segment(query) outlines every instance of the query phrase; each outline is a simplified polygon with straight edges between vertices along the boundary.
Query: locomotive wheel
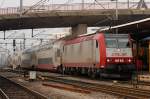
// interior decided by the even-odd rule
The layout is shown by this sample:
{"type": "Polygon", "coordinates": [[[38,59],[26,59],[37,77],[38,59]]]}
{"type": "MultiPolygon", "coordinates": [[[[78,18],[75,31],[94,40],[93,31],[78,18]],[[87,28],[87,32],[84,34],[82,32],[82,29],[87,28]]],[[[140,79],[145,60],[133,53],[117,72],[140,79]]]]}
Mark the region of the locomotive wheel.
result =
{"type": "Polygon", "coordinates": [[[68,74],[71,75],[72,75],[72,68],[68,68],[68,74]]]}
{"type": "Polygon", "coordinates": [[[73,75],[77,76],[78,75],[77,70],[77,68],[75,66],[73,69],[73,75]]]}
{"type": "Polygon", "coordinates": [[[88,68],[85,68],[85,75],[88,75],[88,68]]]}
{"type": "Polygon", "coordinates": [[[91,78],[96,78],[96,74],[93,72],[92,71],[91,78]]]}
{"type": "Polygon", "coordinates": [[[96,69],[92,69],[92,73],[91,78],[96,78],[96,73],[97,75],[96,69]]]}
{"type": "Polygon", "coordinates": [[[71,68],[69,69],[71,69],[70,73],[72,74],[70,75],[74,75],[75,71],[73,67],[71,68]]]}
{"type": "Polygon", "coordinates": [[[94,69],[90,68],[88,70],[88,76],[92,78],[95,78],[96,76],[96,71],[94,69]]]}
{"type": "Polygon", "coordinates": [[[67,74],[67,68],[65,66],[63,69],[64,74],[67,74]]]}
{"type": "Polygon", "coordinates": [[[58,72],[62,74],[63,74],[63,66],[62,65],[58,67],[58,72]]]}
{"type": "Polygon", "coordinates": [[[99,69],[99,74],[98,75],[100,79],[104,78],[102,77],[102,73],[104,73],[104,70],[103,69],[99,69]]]}
{"type": "Polygon", "coordinates": [[[80,75],[82,75],[81,71],[82,73],[82,68],[78,68],[77,70],[77,74],[80,75]]]}
{"type": "Polygon", "coordinates": [[[121,73],[122,72],[122,68],[119,64],[118,68],[118,72],[121,73]]]}
{"type": "Polygon", "coordinates": [[[88,74],[89,78],[91,74],[90,68],[88,68],[87,76],[88,74]]]}

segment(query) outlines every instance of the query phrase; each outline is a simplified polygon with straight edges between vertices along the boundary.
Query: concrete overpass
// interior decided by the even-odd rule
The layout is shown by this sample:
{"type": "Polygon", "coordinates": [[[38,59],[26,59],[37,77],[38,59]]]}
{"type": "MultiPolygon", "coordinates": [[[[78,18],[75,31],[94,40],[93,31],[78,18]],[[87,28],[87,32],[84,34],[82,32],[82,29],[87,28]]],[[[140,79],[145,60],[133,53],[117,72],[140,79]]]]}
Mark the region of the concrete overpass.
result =
{"type": "MultiPolygon", "coordinates": [[[[84,4],[84,6],[81,4],[74,4],[70,5],[68,4],[65,5],[61,4],[56,4],[43,6],[43,5],[36,7],[23,7],[23,11],[21,11],[21,13],[19,8],[1,8],[0,11],[0,31],[10,30],[21,29],[26,29],[41,28],[45,28],[64,27],[77,27],[78,24],[85,24],[88,26],[101,26],[116,25],[115,16],[115,9],[116,7],[115,2],[102,2],[100,3],[90,3],[84,4]]],[[[116,24],[121,24],[132,21],[138,20],[143,18],[150,17],[150,9],[138,9],[134,6],[132,5],[135,5],[135,2],[130,3],[130,6],[126,3],[122,2],[118,2],[118,13],[119,19],[116,24]]],[[[150,3],[147,3],[148,7],[150,6],[150,3]]]]}

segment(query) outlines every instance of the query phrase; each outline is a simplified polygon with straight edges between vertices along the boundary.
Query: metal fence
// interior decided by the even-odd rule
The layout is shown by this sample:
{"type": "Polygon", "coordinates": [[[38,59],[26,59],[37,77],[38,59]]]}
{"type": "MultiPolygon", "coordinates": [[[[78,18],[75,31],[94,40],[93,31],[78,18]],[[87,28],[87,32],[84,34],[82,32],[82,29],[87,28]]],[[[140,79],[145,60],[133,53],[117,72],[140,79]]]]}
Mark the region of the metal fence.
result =
{"type": "MultiPolygon", "coordinates": [[[[24,6],[23,8],[23,12],[37,12],[52,11],[67,11],[82,10],[98,10],[107,9],[105,10],[110,9],[116,9],[116,2],[99,2],[95,3],[87,3],[81,4],[83,3],[66,4],[55,4],[45,5],[41,5],[34,7],[24,6]]],[[[0,15],[18,14],[20,13],[20,8],[18,7],[9,7],[7,8],[0,8],[0,15]]],[[[118,2],[118,9],[137,9],[138,3],[139,2],[129,2],[131,3],[123,2],[118,2]]],[[[146,4],[149,9],[150,6],[150,2],[147,2],[146,4]]]]}

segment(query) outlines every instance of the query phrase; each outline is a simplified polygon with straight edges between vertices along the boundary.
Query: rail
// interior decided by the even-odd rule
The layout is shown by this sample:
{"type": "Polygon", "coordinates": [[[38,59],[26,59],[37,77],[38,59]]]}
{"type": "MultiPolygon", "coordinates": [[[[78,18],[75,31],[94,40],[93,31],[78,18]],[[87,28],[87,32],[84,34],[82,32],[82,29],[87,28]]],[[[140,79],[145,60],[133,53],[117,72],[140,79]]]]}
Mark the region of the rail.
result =
{"type": "MultiPolygon", "coordinates": [[[[84,5],[81,3],[64,4],[54,4],[44,5],[40,5],[35,7],[29,6],[24,6],[23,9],[23,13],[22,11],[23,15],[25,13],[39,12],[54,11],[70,11],[79,10],[77,11],[84,10],[108,10],[112,9],[112,10],[116,9],[116,3],[114,2],[95,2],[97,3],[93,2],[95,3],[84,3],[84,5]]],[[[18,7],[10,7],[6,8],[0,8],[0,15],[5,15],[16,14],[20,14],[20,8],[18,7]]],[[[123,2],[118,2],[118,9],[137,9],[138,2],[129,2],[131,3],[123,2]]],[[[150,6],[150,2],[147,2],[146,4],[149,9],[150,6]]]]}
{"type": "Polygon", "coordinates": [[[1,99],[29,99],[29,97],[33,99],[47,99],[47,97],[42,95],[42,94],[39,93],[35,91],[31,90],[28,88],[17,83],[2,76],[0,76],[0,80],[1,84],[0,85],[1,89],[0,92],[0,96],[4,98],[1,99]]]}
{"type": "Polygon", "coordinates": [[[9,99],[9,98],[0,87],[0,99],[2,98],[3,99],[9,99]]]}
{"type": "MultiPolygon", "coordinates": [[[[51,75],[43,74],[39,73],[40,76],[37,76],[41,79],[43,79],[47,81],[45,84],[44,82],[43,85],[52,87],[56,88],[63,89],[71,91],[78,92],[87,93],[87,94],[91,92],[101,92],[113,95],[120,96],[124,98],[131,99],[149,99],[150,97],[150,91],[148,90],[141,89],[132,87],[126,87],[124,86],[111,84],[111,85],[104,84],[91,82],[82,81],[78,80],[74,80],[67,78],[64,77],[66,76],[55,75],[51,75]],[[53,86],[52,83],[47,83],[48,82],[55,82],[53,86]],[[70,85],[70,87],[65,87],[66,85],[70,85]],[[57,82],[59,85],[62,84],[61,86],[57,86],[57,82]],[[63,88],[63,84],[65,85],[63,88]]],[[[15,73],[20,73],[17,71],[15,71],[15,73]]]]}
{"type": "Polygon", "coordinates": [[[149,99],[150,97],[150,92],[147,90],[145,90],[134,88],[125,87],[117,85],[113,85],[97,84],[91,83],[80,81],[67,79],[59,77],[52,77],[48,76],[47,79],[49,81],[50,81],[63,84],[70,85],[74,86],[74,88],[80,88],[91,91],[97,92],[101,92],[109,94],[123,97],[129,99],[127,98],[132,99],[149,99]]]}

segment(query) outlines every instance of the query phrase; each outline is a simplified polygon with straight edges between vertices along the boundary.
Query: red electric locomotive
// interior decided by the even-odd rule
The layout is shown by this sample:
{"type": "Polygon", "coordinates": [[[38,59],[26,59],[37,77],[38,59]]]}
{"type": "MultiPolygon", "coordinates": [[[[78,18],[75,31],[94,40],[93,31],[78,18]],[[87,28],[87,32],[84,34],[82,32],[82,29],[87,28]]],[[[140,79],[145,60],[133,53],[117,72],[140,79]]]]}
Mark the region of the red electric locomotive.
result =
{"type": "Polygon", "coordinates": [[[74,39],[70,40],[66,40],[63,47],[62,52],[62,65],[61,65],[65,73],[69,72],[73,73],[77,72],[90,75],[91,76],[95,76],[95,75],[119,77],[123,75],[123,76],[127,76],[127,74],[130,74],[133,69],[134,71],[135,67],[133,61],[132,49],[130,45],[130,41],[128,35],[126,34],[110,34],[98,33],[100,34],[95,34],[84,36],[78,37],[74,39]]]}

